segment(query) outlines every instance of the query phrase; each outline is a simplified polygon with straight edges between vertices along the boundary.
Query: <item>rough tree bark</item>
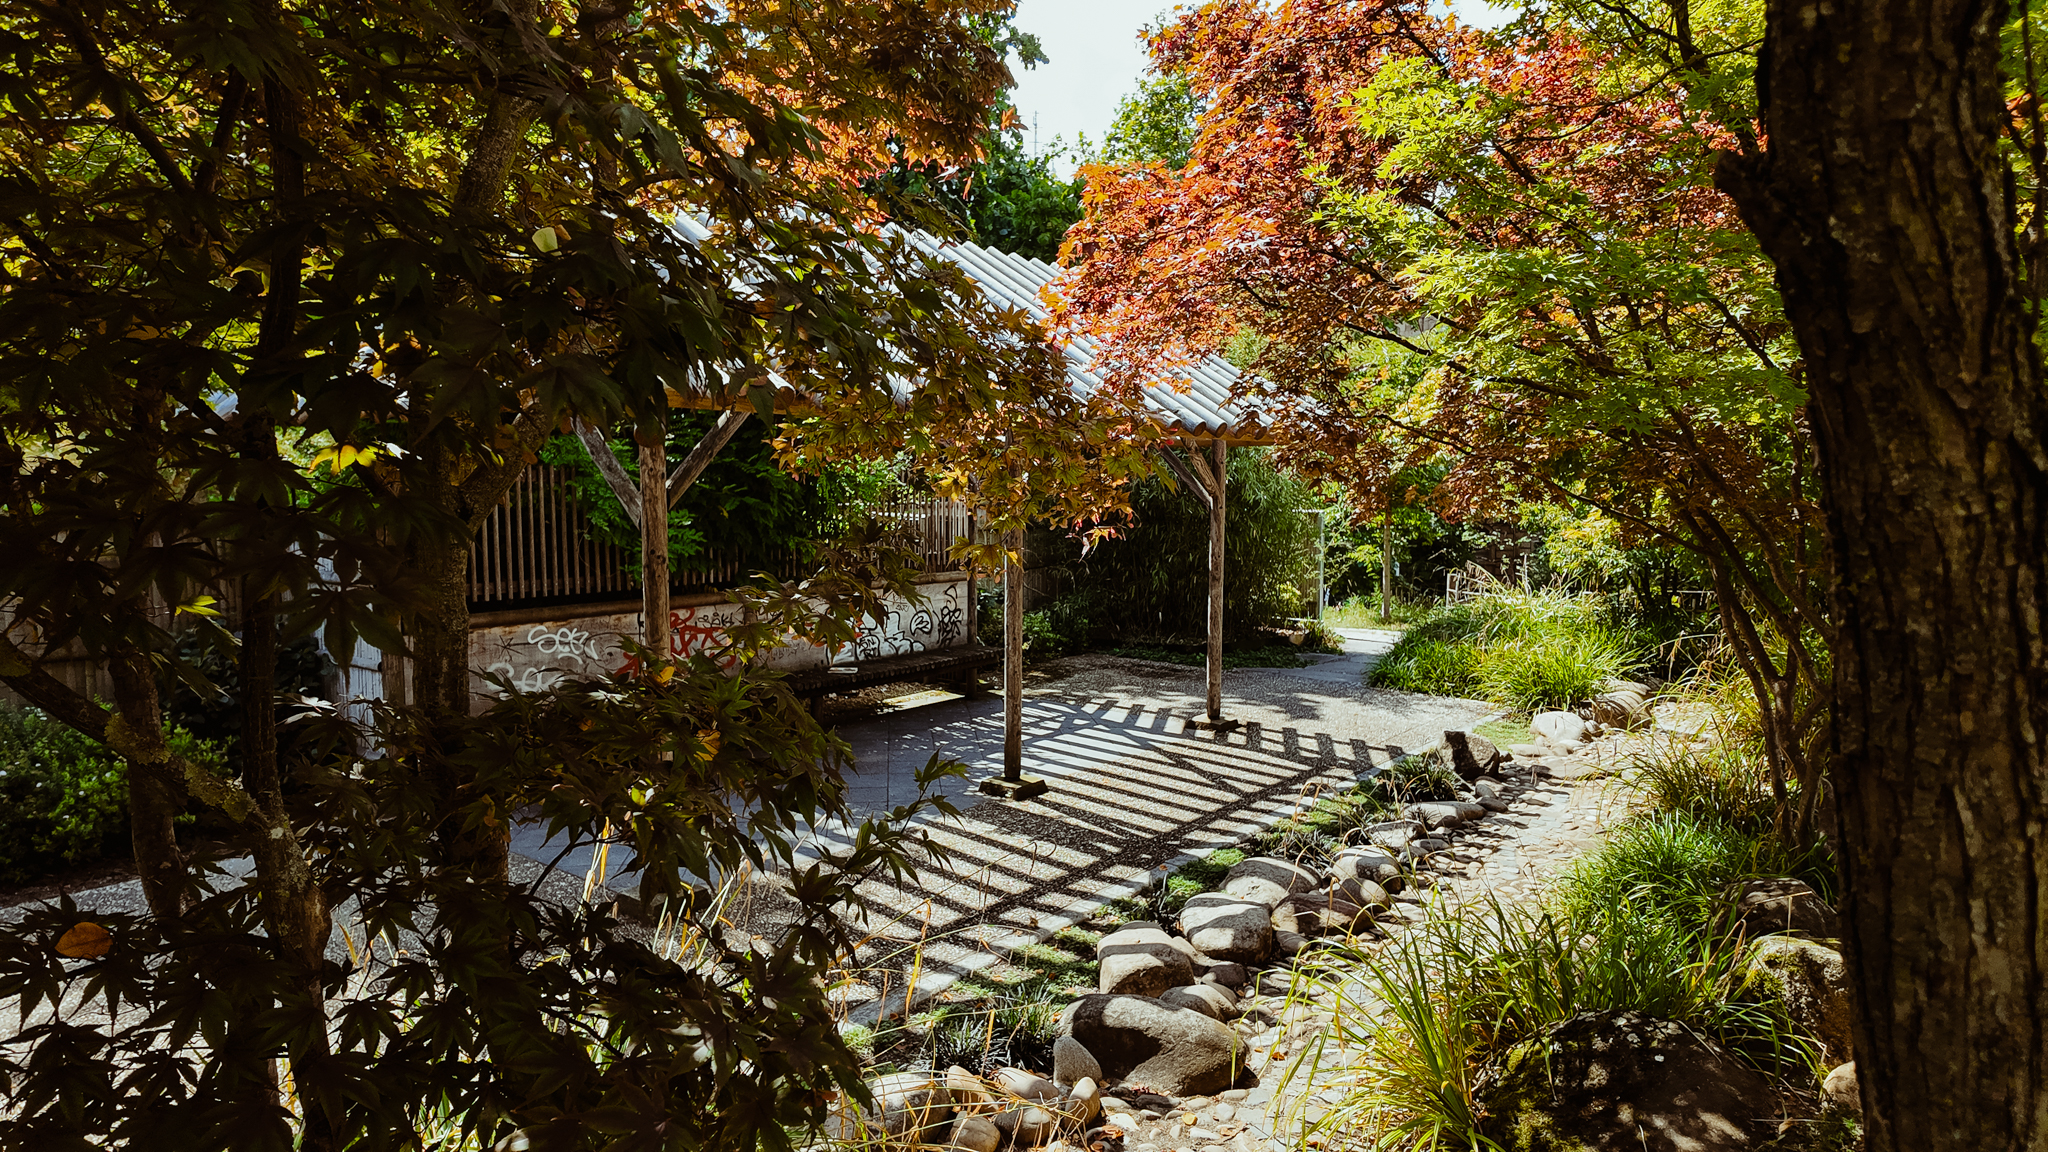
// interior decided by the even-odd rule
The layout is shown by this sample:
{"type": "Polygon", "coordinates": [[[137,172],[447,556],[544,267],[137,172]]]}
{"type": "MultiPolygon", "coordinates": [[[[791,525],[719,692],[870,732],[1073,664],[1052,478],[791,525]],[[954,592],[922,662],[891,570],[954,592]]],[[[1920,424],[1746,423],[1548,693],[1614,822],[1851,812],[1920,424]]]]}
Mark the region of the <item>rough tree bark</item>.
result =
{"type": "Polygon", "coordinates": [[[1723,156],[1717,174],[1770,255],[1806,360],[1834,563],[1835,782],[1845,928],[1859,1015],[1855,1044],[1870,1150],[2048,1149],[2048,765],[2048,673],[2042,623],[2048,612],[2048,458],[2040,438],[2048,414],[2009,175],[1995,147],[2003,118],[1999,36],[2008,11],[1997,0],[1882,0],[1833,6],[1770,0],[1759,88],[1769,152],[1723,156]]]}

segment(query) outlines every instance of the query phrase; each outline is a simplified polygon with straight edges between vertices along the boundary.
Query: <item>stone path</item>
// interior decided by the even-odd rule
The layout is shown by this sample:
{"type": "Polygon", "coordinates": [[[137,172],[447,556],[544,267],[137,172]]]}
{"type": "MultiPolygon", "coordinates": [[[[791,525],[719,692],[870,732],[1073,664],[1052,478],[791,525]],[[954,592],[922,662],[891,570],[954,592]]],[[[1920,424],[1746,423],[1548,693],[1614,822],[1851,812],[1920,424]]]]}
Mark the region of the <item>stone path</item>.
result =
{"type": "MultiPolygon", "coordinates": [[[[1367,689],[1363,673],[1395,636],[1382,632],[1349,640],[1345,655],[1322,658],[1303,669],[1240,669],[1225,675],[1226,713],[1245,725],[1231,733],[1188,732],[1187,721],[1203,713],[1202,669],[1100,656],[1053,661],[1037,671],[1025,708],[1025,772],[1048,779],[1050,792],[1029,802],[982,800],[954,819],[932,819],[925,828],[952,859],[928,866],[910,883],[871,882],[863,887],[872,937],[863,951],[864,980],[846,990],[849,1019],[864,1023],[935,994],[961,977],[999,963],[1012,951],[1086,919],[1112,899],[1135,893],[1163,871],[1236,842],[1401,757],[1432,747],[1446,729],[1467,727],[1491,713],[1484,703],[1367,689]]],[[[844,726],[859,766],[851,784],[858,804],[877,810],[905,802],[915,793],[909,775],[935,753],[966,760],[974,771],[949,787],[956,798],[1000,766],[1001,702],[959,700],[844,726]]]]}

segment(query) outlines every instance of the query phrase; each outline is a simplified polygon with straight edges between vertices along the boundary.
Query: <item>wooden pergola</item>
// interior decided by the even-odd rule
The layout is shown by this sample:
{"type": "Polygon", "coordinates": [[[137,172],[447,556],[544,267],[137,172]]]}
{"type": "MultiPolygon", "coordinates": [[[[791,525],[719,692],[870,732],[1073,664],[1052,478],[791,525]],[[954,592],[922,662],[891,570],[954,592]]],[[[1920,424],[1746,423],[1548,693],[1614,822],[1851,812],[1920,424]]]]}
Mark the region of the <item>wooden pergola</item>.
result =
{"type": "MultiPolygon", "coordinates": [[[[1242,401],[1240,371],[1220,357],[1208,356],[1195,363],[1155,374],[1139,390],[1145,416],[1186,454],[1166,446],[1156,450],[1160,459],[1209,512],[1206,708],[1204,717],[1190,722],[1190,727],[1226,731],[1239,723],[1223,715],[1222,665],[1228,449],[1233,446],[1264,446],[1276,442],[1272,420],[1242,401]]],[[[1023,533],[1018,529],[1005,540],[1004,605],[1004,743],[1002,776],[981,782],[984,792],[1022,799],[1045,791],[1044,781],[1022,774],[1022,701],[1023,533]]],[[[968,243],[947,243],[918,232],[912,238],[927,251],[955,262],[992,298],[1046,323],[1051,319],[1044,297],[1062,270],[1049,263],[968,243]]],[[[1076,337],[1056,343],[1066,361],[1069,385],[1082,395],[1105,387],[1095,368],[1097,349],[1092,339],[1076,337]]]]}
{"type": "MultiPolygon", "coordinates": [[[[1239,370],[1213,355],[1149,379],[1140,390],[1144,413],[1169,443],[1155,450],[1161,461],[1209,512],[1206,715],[1189,723],[1192,728],[1227,731],[1239,724],[1223,714],[1222,683],[1228,449],[1234,446],[1266,446],[1276,442],[1271,418],[1242,402],[1239,370]]],[[[668,513],[751,415],[751,407],[731,407],[731,400],[704,393],[685,394],[669,390],[669,406],[722,412],[717,422],[672,470],[663,444],[640,445],[638,483],[617,462],[600,431],[578,420],[574,427],[600,472],[642,534],[644,644],[658,650],[666,646],[669,609],[668,513]]],[[[1044,792],[1044,781],[1022,773],[1023,531],[1011,531],[1004,541],[1004,737],[1002,774],[980,783],[984,792],[1021,799],[1044,792]]],[[[954,262],[990,297],[1045,322],[1051,319],[1043,297],[1062,269],[1045,262],[968,243],[945,242],[920,231],[908,235],[924,251],[954,262]]],[[[1091,339],[1078,337],[1058,342],[1071,388],[1086,395],[1105,386],[1094,368],[1097,351],[1091,339]]],[[[810,397],[771,374],[772,406],[778,413],[811,407],[810,397]]]]}

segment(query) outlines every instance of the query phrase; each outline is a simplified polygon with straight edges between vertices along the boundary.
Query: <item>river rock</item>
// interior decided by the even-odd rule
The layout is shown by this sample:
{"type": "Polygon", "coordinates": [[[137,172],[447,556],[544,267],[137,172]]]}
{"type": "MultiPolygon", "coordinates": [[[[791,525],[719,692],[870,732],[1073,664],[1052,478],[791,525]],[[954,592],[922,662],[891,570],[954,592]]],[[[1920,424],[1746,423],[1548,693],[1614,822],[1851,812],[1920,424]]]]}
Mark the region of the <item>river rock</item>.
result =
{"type": "Polygon", "coordinates": [[[1383,822],[1368,826],[1363,830],[1369,844],[1389,852],[1399,852],[1410,841],[1423,834],[1425,830],[1418,821],[1403,819],[1383,822]]]}
{"type": "Polygon", "coordinates": [[[1219,891],[1226,895],[1263,904],[1269,909],[1292,893],[1311,891],[1320,886],[1321,876],[1314,870],[1301,865],[1274,857],[1254,857],[1238,863],[1229,870],[1219,891]]]}
{"type": "Polygon", "coordinates": [[[944,1083],[956,1108],[985,1103],[989,1098],[989,1088],[980,1078],[962,1067],[955,1065],[945,1070],[944,1083]]]}
{"type": "Polygon", "coordinates": [[[1002,1142],[1002,1132],[987,1118],[976,1115],[961,1115],[955,1119],[948,1139],[949,1149],[961,1152],[995,1152],[1002,1142]]]}
{"type": "Polygon", "coordinates": [[[1356,881],[1382,884],[1401,875],[1398,864],[1390,851],[1373,846],[1345,848],[1332,860],[1329,871],[1333,884],[1356,881]]]}
{"type": "Polygon", "coordinates": [[[1820,940],[1837,940],[1842,935],[1835,910],[1804,882],[1789,878],[1767,878],[1746,881],[1730,889],[1734,917],[1750,937],[1789,932],[1820,940]]]}
{"type": "Polygon", "coordinates": [[[1769,1081],[1725,1050],[1679,1024],[1629,1012],[1584,1012],[1553,1027],[1546,1037],[1511,1048],[1490,1092],[1488,1135],[1511,1148],[1536,1150],[1595,1149],[1644,1149],[1659,1152],[1727,1152],[1762,1148],[1774,1133],[1768,1117],[1776,1105],[1769,1081]]]}
{"type": "Polygon", "coordinates": [[[1050,1110],[1034,1105],[1025,1105],[1005,1110],[994,1117],[994,1125],[1008,1142],[1018,1148],[1029,1148],[1043,1143],[1056,1133],[1059,1118],[1050,1110]]]}
{"type": "MultiPolygon", "coordinates": [[[[1367,910],[1385,905],[1391,897],[1384,886],[1375,880],[1365,879],[1332,880],[1328,894],[1332,899],[1345,901],[1367,910]]],[[[1388,863],[1398,875],[1398,866],[1390,859],[1388,863]]]]}
{"type": "Polygon", "coordinates": [[[1370,925],[1372,919],[1359,904],[1320,893],[1306,893],[1290,896],[1272,913],[1272,922],[1275,932],[1297,932],[1307,936],[1334,934],[1348,934],[1370,925]]]}
{"type": "Polygon", "coordinates": [[[1210,964],[1197,981],[1201,983],[1213,983],[1232,990],[1243,988],[1249,979],[1249,974],[1244,964],[1234,961],[1215,961],[1210,964]]]}
{"type": "MultiPolygon", "coordinates": [[[[1256,963],[1266,958],[1271,948],[1270,905],[1221,893],[1204,893],[1191,898],[1180,913],[1179,926],[1188,939],[1206,956],[1219,960],[1256,963]]],[[[1183,978],[1167,986],[1194,983],[1191,966],[1183,978]]]]}
{"type": "Polygon", "coordinates": [[[1056,1038],[1052,1047],[1053,1079],[1058,1084],[1072,1086],[1085,1079],[1098,1082],[1103,1078],[1103,1071],[1099,1062],[1082,1043],[1071,1036],[1062,1035],[1056,1038]]]}
{"type": "Polygon", "coordinates": [[[1073,1036],[1098,1058],[1108,1078],[1142,1084],[1155,1091],[1173,1096],[1204,1095],[1227,1089],[1244,1062],[1243,1041],[1225,1025],[1198,1010],[1165,1004],[1151,997],[1098,995],[1081,996],[1061,1014],[1060,1034],[1073,1036]]]}
{"type": "Polygon", "coordinates": [[[1235,995],[1218,985],[1197,983],[1183,987],[1169,989],[1157,998],[1164,1004],[1193,1008],[1226,1023],[1240,1015],[1235,995]]]}
{"type": "Polygon", "coordinates": [[[1060,1095],[1060,1090],[1054,1083],[1028,1070],[1012,1067],[1006,1067],[997,1069],[991,1079],[998,1088],[1012,1096],[1028,1102],[1040,1103],[1057,1099],[1060,1095]]]}
{"type": "Polygon", "coordinates": [[[1581,743],[1586,739],[1586,722],[1576,714],[1560,711],[1538,712],[1531,720],[1530,727],[1533,732],[1556,744],[1581,743]]]}
{"type": "Polygon", "coordinates": [[[1091,1077],[1083,1077],[1074,1084],[1063,1104],[1062,1111],[1085,1127],[1091,1124],[1100,1116],[1102,1109],[1102,1093],[1096,1079],[1091,1077]]]}
{"type": "Polygon", "coordinates": [[[1273,936],[1273,953],[1278,956],[1291,957],[1298,955],[1310,945],[1310,939],[1297,931],[1274,931],[1273,936]]]}
{"type": "Polygon", "coordinates": [[[1499,762],[1501,754],[1497,746],[1486,737],[1467,731],[1446,730],[1441,754],[1447,766],[1460,777],[1469,780],[1493,770],[1499,762]]]}
{"type": "Polygon", "coordinates": [[[1861,1117],[1862,1105],[1855,1063],[1852,1061],[1834,1069],[1828,1073],[1823,1082],[1823,1098],[1830,1109],[1861,1117]]]}
{"type": "Polygon", "coordinates": [[[1645,694],[1625,689],[1606,689],[1590,701],[1589,709],[1595,722],[1602,726],[1626,730],[1632,730],[1649,723],[1651,718],[1645,694]]]}
{"type": "Polygon", "coordinates": [[[1488,812],[1480,804],[1464,801],[1431,801],[1409,805],[1403,811],[1404,817],[1422,822],[1430,829],[1456,828],[1466,823],[1483,818],[1488,812]]]}
{"type": "Polygon", "coordinates": [[[1108,994],[1154,995],[1169,988],[1194,982],[1193,966],[1189,956],[1166,932],[1156,926],[1126,925],[1103,937],[1095,946],[1098,960],[1098,991],[1108,994]]]}
{"type": "Polygon", "coordinates": [[[946,1131],[953,1118],[954,1111],[950,1095],[941,1078],[922,1072],[903,1072],[881,1077],[871,1083],[869,1089],[888,1136],[916,1142],[935,1140],[946,1131]]]}
{"type": "Polygon", "coordinates": [[[1773,934],[1758,940],[1749,960],[1748,973],[1751,980],[1773,990],[1784,1003],[1791,1021],[1823,1044],[1824,1067],[1841,1064],[1852,1059],[1851,1025],[1853,1006],[1844,959],[1838,951],[1809,939],[1773,934]]]}

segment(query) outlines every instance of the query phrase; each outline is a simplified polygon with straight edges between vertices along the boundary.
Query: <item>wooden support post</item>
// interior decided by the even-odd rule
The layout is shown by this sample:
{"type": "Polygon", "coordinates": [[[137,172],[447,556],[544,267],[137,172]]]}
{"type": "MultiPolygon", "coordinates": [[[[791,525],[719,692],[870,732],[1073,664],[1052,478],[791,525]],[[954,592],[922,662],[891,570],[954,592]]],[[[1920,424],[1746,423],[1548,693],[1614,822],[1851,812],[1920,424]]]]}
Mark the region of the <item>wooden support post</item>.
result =
{"type": "Polygon", "coordinates": [[[665,445],[658,441],[652,445],[642,445],[639,450],[643,585],[644,642],[658,660],[670,656],[669,603],[670,579],[669,556],[669,510],[665,445]]]}
{"type": "Polygon", "coordinates": [[[670,508],[675,505],[747,419],[749,414],[744,410],[732,410],[722,414],[714,425],[667,478],[667,501],[670,508]]]}
{"type": "Polygon", "coordinates": [[[1021,779],[1021,719],[1023,631],[1023,564],[1024,532],[1019,528],[1006,534],[1005,547],[1004,608],[1005,613],[1004,708],[1004,779],[1014,781],[1021,779]]]}
{"type": "Polygon", "coordinates": [[[982,780],[981,792],[1018,800],[1029,799],[1048,790],[1043,778],[1025,776],[1022,772],[1022,741],[1021,737],[1023,625],[1024,530],[1019,528],[1005,533],[1004,598],[1004,713],[1003,768],[1001,776],[982,780]]]}
{"type": "Polygon", "coordinates": [[[1222,696],[1227,470],[1227,443],[1219,437],[1213,444],[1212,499],[1210,503],[1210,521],[1207,677],[1206,707],[1208,720],[1213,724],[1222,722],[1222,696]]]}

